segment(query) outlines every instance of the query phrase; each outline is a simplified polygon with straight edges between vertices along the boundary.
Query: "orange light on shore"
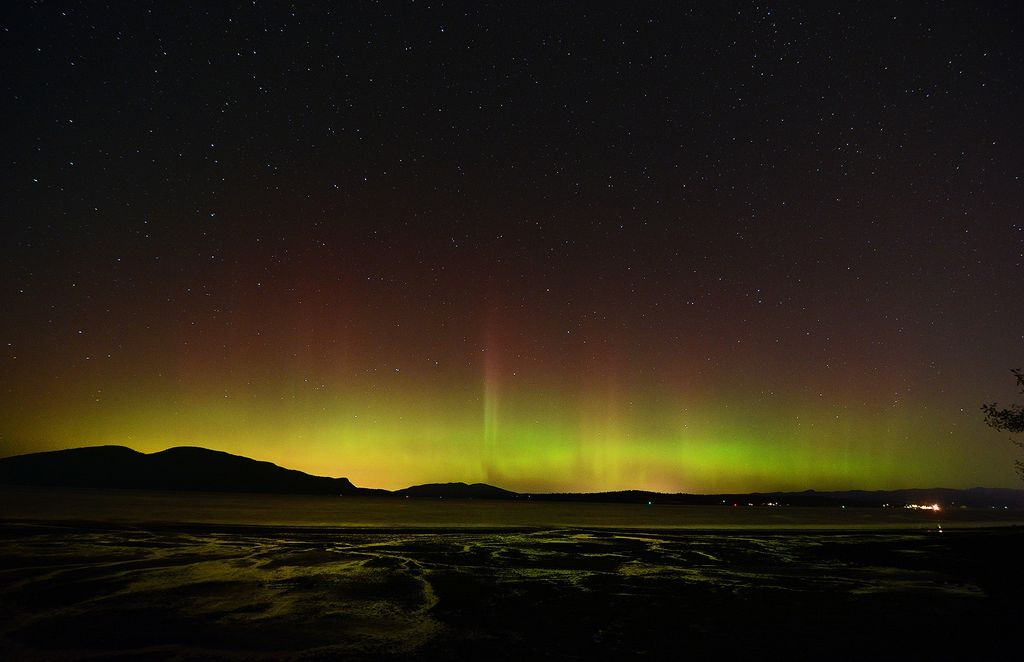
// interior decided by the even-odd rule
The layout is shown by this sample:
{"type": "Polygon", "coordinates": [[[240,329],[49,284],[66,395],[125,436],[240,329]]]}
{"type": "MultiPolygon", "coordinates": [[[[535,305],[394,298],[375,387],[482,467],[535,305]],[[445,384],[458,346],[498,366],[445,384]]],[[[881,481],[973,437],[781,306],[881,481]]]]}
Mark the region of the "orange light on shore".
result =
{"type": "Polygon", "coordinates": [[[903,507],[909,509],[915,510],[940,511],[941,509],[939,504],[922,505],[916,504],[908,504],[903,507]]]}

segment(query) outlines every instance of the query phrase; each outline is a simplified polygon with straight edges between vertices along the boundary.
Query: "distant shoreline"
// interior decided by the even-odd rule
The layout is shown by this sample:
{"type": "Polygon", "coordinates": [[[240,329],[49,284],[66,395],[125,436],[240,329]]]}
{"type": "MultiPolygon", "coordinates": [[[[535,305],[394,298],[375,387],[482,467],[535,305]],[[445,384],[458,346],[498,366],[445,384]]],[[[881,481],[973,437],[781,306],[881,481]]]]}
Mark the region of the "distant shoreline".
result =
{"type": "Polygon", "coordinates": [[[846,507],[1003,508],[1024,509],[1024,490],[1005,488],[863,490],[731,493],[715,494],[663,493],[642,490],[624,490],[590,493],[519,493],[488,484],[455,482],[417,485],[393,491],[355,486],[349,479],[314,476],[267,462],[200,447],[175,447],[147,454],[122,446],[92,446],[0,458],[0,485],[52,488],[139,489],[208,493],[350,496],[374,496],[388,498],[500,500],[511,501],[644,504],[653,505],[846,507]]]}
{"type": "Polygon", "coordinates": [[[360,532],[442,533],[448,531],[488,533],[574,530],[582,532],[643,531],[673,531],[697,534],[757,532],[761,534],[802,534],[876,531],[882,533],[942,531],[1024,526],[1024,509],[967,508],[936,512],[891,508],[852,508],[816,506],[740,507],[713,505],[546,501],[542,500],[432,499],[369,496],[283,495],[137,490],[0,486],[0,498],[5,506],[0,522],[7,525],[93,529],[218,530],[228,533],[275,531],[355,533],[360,532]]]}

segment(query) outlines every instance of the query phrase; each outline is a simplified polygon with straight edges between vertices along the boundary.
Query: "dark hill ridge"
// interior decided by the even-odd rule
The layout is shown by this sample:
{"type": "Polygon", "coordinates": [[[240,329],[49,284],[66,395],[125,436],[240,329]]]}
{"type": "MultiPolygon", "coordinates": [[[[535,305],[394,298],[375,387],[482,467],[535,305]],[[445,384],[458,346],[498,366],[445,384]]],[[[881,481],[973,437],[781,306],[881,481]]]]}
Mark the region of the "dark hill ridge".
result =
{"type": "Polygon", "coordinates": [[[794,506],[872,506],[939,503],[942,507],[1024,508],[1024,490],[1003,488],[948,489],[942,488],[877,491],[832,491],[774,492],[739,494],[670,494],[638,490],[592,493],[554,493],[538,494],[518,493],[482,483],[434,483],[414,486],[395,491],[354,487],[348,479],[314,476],[266,462],[199,447],[176,447],[148,455],[122,446],[96,446],[0,458],[0,485],[56,486],[131,489],[324,495],[350,495],[431,498],[553,501],[698,505],[761,505],[771,503],[794,506]]]}
{"type": "Polygon", "coordinates": [[[497,499],[513,499],[519,497],[517,493],[483,483],[467,484],[463,482],[454,482],[452,483],[435,483],[419,485],[398,490],[393,493],[400,496],[421,497],[431,497],[497,499]]]}
{"type": "Polygon", "coordinates": [[[0,459],[0,484],[137,489],[296,494],[355,494],[361,492],[346,478],[333,478],[314,476],[295,470],[286,469],[271,463],[198,447],[176,447],[147,455],[123,446],[98,446],[22,455],[0,459]]]}

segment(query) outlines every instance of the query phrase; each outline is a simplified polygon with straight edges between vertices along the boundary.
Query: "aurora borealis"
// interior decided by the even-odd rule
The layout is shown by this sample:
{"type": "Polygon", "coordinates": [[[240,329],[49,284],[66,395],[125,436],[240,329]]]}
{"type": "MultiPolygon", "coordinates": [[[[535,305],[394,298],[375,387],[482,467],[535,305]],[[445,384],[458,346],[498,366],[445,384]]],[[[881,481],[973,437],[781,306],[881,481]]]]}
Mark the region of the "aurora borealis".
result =
{"type": "Polygon", "coordinates": [[[216,6],[137,3],[117,9],[58,3],[26,4],[5,11],[4,222],[0,287],[0,455],[96,444],[124,444],[145,452],[186,444],[219,449],[370,487],[397,488],[423,482],[480,481],[519,491],[649,490],[700,492],[863,488],[1015,486],[1014,448],[981,421],[980,403],[1015,399],[1010,369],[1024,364],[1024,258],[1021,9],[1016,3],[820,7],[817,3],[681,8],[674,3],[609,8],[583,3],[459,3],[437,6],[411,3],[216,6]]]}

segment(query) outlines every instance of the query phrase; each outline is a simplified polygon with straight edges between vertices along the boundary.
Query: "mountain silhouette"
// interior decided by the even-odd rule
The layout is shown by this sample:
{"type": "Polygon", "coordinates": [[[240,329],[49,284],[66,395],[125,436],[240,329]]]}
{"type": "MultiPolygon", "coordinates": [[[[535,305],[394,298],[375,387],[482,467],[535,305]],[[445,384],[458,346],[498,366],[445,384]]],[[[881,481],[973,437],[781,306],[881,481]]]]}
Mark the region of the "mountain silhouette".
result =
{"type": "Polygon", "coordinates": [[[492,499],[511,499],[519,497],[517,493],[483,483],[467,484],[463,482],[452,482],[450,483],[433,483],[413,486],[395,491],[394,494],[399,496],[441,498],[469,498],[492,499]]]}
{"type": "Polygon", "coordinates": [[[661,493],[642,490],[628,490],[592,493],[519,493],[483,483],[468,484],[463,482],[422,484],[394,491],[356,487],[348,479],[315,476],[273,464],[206,448],[185,446],[147,454],[123,446],[109,445],[27,454],[0,459],[0,485],[36,486],[322,495],[346,495],[462,499],[482,499],[646,504],[655,505],[760,505],[898,507],[908,504],[940,504],[944,507],[1005,508],[1024,509],[1024,490],[1006,488],[865,490],[781,492],[718,494],[661,493]]]}
{"type": "Polygon", "coordinates": [[[362,492],[347,479],[313,476],[296,470],[286,469],[271,463],[204,448],[183,446],[149,454],[145,454],[126,447],[111,445],[35,453],[0,459],[0,484],[192,491],[272,493],[285,494],[357,494],[362,492]]]}

